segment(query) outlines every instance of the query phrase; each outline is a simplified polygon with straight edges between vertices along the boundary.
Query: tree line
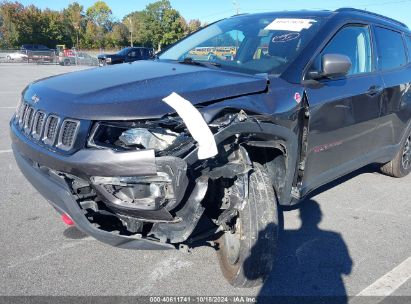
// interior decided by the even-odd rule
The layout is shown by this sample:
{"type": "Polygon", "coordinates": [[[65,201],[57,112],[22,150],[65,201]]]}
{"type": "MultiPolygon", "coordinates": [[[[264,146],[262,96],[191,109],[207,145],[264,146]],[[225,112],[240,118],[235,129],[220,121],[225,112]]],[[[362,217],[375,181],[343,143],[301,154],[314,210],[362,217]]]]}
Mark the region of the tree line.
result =
{"type": "Polygon", "coordinates": [[[57,44],[64,44],[68,47],[89,48],[118,48],[132,44],[142,46],[151,47],[158,50],[199,29],[202,25],[198,19],[186,21],[177,10],[173,8],[168,0],[161,0],[147,5],[144,10],[130,13],[121,20],[115,20],[110,7],[103,1],[98,1],[86,9],[77,2],[73,2],[61,11],[57,11],[49,9],[41,9],[33,5],[25,6],[19,2],[0,1],[0,48],[18,48],[23,44],[43,44],[51,48],[55,48],[57,44]]]}

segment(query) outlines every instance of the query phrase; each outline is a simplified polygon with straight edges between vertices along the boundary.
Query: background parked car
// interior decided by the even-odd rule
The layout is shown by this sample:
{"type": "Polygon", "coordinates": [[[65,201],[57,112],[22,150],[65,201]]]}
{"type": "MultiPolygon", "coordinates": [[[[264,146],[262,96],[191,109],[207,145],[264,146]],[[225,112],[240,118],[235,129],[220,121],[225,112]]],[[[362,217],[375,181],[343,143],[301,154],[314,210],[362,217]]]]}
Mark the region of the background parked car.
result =
{"type": "Polygon", "coordinates": [[[153,49],[149,48],[141,47],[127,47],[115,54],[102,54],[98,56],[99,64],[100,66],[123,63],[128,62],[132,62],[140,60],[146,60],[152,58],[154,54],[153,49]]]}
{"type": "Polygon", "coordinates": [[[6,55],[7,60],[26,60],[28,59],[28,55],[20,52],[13,52],[15,53],[10,53],[6,55]]]}
{"type": "Polygon", "coordinates": [[[40,61],[43,62],[51,62],[53,61],[56,54],[55,55],[55,50],[51,49],[44,45],[38,44],[25,44],[21,46],[21,52],[26,54],[28,56],[27,60],[30,61],[30,60],[38,62],[40,61]]]}
{"type": "Polygon", "coordinates": [[[74,49],[69,49],[64,46],[66,45],[57,45],[58,59],[58,63],[65,66],[74,65],[76,64],[76,50],[74,49]]]}

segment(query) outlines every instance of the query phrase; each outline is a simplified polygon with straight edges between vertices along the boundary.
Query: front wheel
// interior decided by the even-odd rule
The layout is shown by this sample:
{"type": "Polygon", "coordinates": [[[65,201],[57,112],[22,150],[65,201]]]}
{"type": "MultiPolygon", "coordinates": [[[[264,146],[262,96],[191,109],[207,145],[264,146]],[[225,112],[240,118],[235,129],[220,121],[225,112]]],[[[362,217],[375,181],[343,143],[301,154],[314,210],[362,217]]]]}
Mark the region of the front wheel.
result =
{"type": "Polygon", "coordinates": [[[233,231],[226,231],[218,240],[219,248],[217,253],[221,270],[223,274],[230,284],[236,287],[252,287],[261,285],[270,273],[274,263],[277,246],[278,234],[278,219],[277,204],[275,194],[267,172],[261,164],[254,163],[254,169],[250,175],[249,180],[249,191],[248,200],[242,210],[239,210],[237,218],[235,220],[233,231]]]}

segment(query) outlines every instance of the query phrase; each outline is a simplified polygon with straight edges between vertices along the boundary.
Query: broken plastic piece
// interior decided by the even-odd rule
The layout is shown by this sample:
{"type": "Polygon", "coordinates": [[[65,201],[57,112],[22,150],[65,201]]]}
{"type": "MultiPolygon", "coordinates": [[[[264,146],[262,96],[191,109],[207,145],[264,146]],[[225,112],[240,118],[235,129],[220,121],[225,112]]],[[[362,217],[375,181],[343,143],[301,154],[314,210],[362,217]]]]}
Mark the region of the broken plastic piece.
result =
{"type": "Polygon", "coordinates": [[[174,92],[162,100],[174,109],[177,113],[183,120],[187,128],[191,134],[193,138],[197,141],[199,145],[198,152],[198,159],[206,159],[215,156],[218,152],[214,136],[201,114],[192,104],[191,102],[185,99],[176,93],[174,92]]]}

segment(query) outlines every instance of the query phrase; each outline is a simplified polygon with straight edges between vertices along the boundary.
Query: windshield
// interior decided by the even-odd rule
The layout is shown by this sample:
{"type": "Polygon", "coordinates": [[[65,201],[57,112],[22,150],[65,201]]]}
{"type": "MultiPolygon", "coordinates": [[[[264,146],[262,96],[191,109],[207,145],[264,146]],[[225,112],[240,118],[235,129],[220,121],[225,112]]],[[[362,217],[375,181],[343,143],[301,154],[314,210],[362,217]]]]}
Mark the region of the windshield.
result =
{"type": "Polygon", "coordinates": [[[183,62],[190,60],[203,63],[213,63],[224,69],[253,74],[264,73],[281,74],[296,57],[317,32],[321,23],[321,17],[293,17],[276,14],[257,15],[239,16],[223,20],[209,26],[182,40],[159,56],[159,60],[171,60],[183,62]]]}

